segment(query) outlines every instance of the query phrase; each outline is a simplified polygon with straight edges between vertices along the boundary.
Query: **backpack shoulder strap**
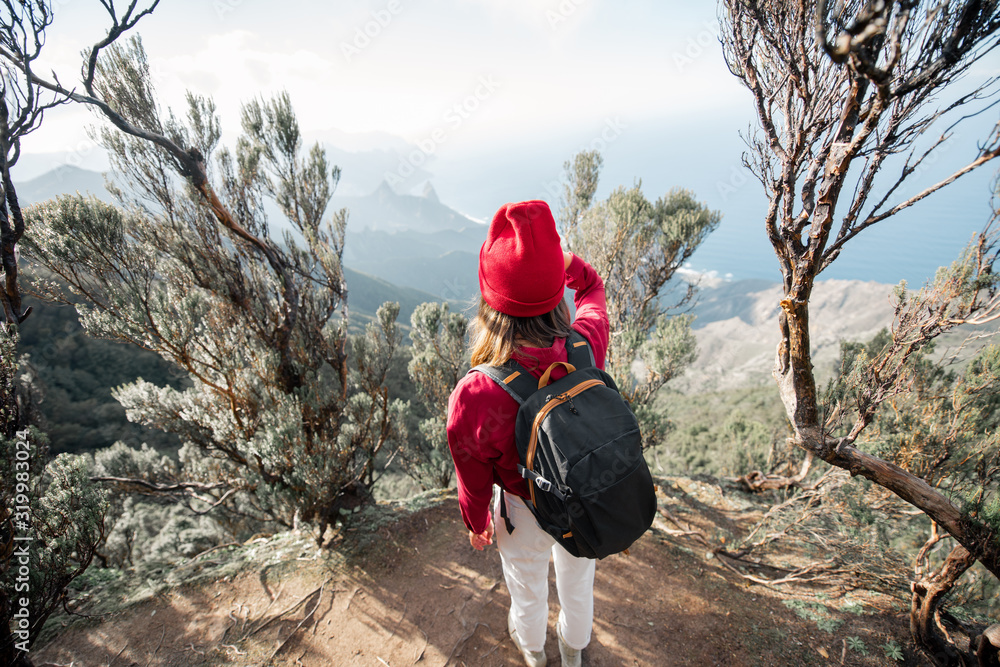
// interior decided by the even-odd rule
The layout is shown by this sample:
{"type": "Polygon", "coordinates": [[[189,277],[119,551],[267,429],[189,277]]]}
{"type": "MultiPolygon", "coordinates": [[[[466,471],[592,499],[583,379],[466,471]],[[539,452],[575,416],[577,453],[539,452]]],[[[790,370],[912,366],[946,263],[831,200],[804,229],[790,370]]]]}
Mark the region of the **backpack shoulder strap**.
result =
{"type": "Polygon", "coordinates": [[[537,391],[537,380],[519,363],[514,360],[503,366],[493,366],[482,364],[472,368],[470,372],[476,371],[485,374],[503,389],[521,406],[531,395],[537,391]]]}
{"type": "Polygon", "coordinates": [[[579,332],[574,329],[567,338],[566,347],[568,362],[577,368],[596,366],[595,360],[592,349],[587,341],[579,332]]]}
{"type": "MultiPolygon", "coordinates": [[[[519,405],[523,404],[529,397],[538,390],[538,382],[524,366],[511,359],[507,364],[500,366],[491,366],[483,363],[469,370],[483,373],[489,377],[508,393],[519,405]]],[[[586,339],[577,330],[572,330],[566,341],[567,361],[576,368],[582,368],[596,366],[592,349],[586,339]]]]}

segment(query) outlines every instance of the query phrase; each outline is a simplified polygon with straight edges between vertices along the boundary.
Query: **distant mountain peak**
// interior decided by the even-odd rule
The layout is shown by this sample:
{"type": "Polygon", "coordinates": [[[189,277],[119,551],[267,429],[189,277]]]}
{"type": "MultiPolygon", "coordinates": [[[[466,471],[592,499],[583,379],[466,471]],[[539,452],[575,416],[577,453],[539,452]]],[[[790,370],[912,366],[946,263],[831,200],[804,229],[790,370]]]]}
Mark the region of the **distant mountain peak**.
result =
{"type": "Polygon", "coordinates": [[[63,194],[91,194],[106,201],[114,201],[105,186],[105,176],[101,173],[68,164],[62,164],[35,178],[22,182],[15,182],[15,189],[22,206],[39,203],[63,194]]]}
{"type": "Polygon", "coordinates": [[[91,170],[86,170],[77,166],[69,164],[63,164],[56,167],[47,173],[50,175],[60,174],[87,174],[98,173],[91,170]]]}
{"type": "Polygon", "coordinates": [[[433,186],[430,181],[427,181],[424,186],[422,190],[422,196],[427,199],[436,203],[440,203],[440,200],[433,186]]]}
{"type": "Polygon", "coordinates": [[[391,184],[387,180],[383,179],[373,195],[380,199],[389,198],[394,198],[398,196],[398,194],[391,184]]]}

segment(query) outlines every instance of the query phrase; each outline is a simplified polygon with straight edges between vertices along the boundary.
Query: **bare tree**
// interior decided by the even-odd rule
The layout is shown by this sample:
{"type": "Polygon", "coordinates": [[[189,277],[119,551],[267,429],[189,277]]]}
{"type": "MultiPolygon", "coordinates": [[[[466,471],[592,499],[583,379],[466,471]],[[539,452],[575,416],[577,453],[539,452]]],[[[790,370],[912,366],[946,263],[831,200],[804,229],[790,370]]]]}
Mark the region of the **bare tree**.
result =
{"type": "MultiPolygon", "coordinates": [[[[859,433],[856,446],[916,476],[958,503],[967,519],[983,524],[985,534],[1000,534],[1000,439],[996,435],[1000,420],[1000,346],[989,344],[967,359],[962,347],[937,360],[933,343],[912,326],[923,321],[921,314],[943,299],[934,296],[955,287],[957,277],[976,275],[963,260],[939,272],[937,281],[912,299],[902,288],[897,290],[898,314],[894,330],[882,332],[867,344],[842,343],[842,373],[828,391],[828,403],[853,412],[853,428],[859,426],[861,411],[871,411],[869,426],[859,433]],[[884,402],[884,409],[872,410],[874,399],[884,402]],[[907,343],[918,343],[918,350],[907,343]]],[[[939,553],[953,539],[932,522],[930,536],[915,557],[911,590],[911,630],[917,643],[933,654],[961,660],[947,635],[936,631],[947,622],[972,639],[978,630],[945,611],[941,603],[959,592],[959,581],[977,560],[963,545],[954,546],[944,559],[939,553]]],[[[1000,586],[995,580],[983,583],[986,605],[1000,586]]],[[[911,520],[898,511],[890,521],[902,526],[911,520]]],[[[884,495],[889,494],[884,488],[875,486],[884,495]]]]}
{"type": "MultiPolygon", "coordinates": [[[[36,65],[45,44],[45,34],[54,18],[50,1],[0,0],[0,265],[4,274],[0,298],[4,312],[0,324],[0,531],[0,663],[7,665],[31,665],[27,653],[48,617],[65,599],[66,586],[87,569],[105,532],[105,515],[108,509],[107,494],[89,480],[87,463],[78,457],[61,456],[50,462],[46,437],[30,424],[28,393],[18,378],[21,366],[17,356],[18,329],[32,311],[23,307],[19,270],[19,246],[26,236],[26,224],[11,173],[21,156],[22,140],[40,127],[46,111],[71,100],[71,92],[43,85],[36,75],[36,65]],[[31,535],[31,547],[25,555],[24,543],[13,540],[31,535]]],[[[100,1],[114,25],[102,42],[108,46],[155,8],[159,0],[140,10],[135,0],[122,13],[116,10],[113,0],[100,1]]]]}
{"type": "MultiPolygon", "coordinates": [[[[30,308],[22,309],[17,246],[24,233],[24,217],[10,173],[21,155],[21,140],[39,127],[45,111],[67,101],[66,95],[47,92],[34,81],[33,68],[42,51],[45,31],[52,22],[51,7],[46,3],[27,3],[4,0],[0,14],[0,266],[3,272],[3,287],[0,293],[3,315],[0,335],[12,338],[16,343],[10,348],[12,353],[16,346],[17,328],[30,314],[30,308]]],[[[18,410],[13,376],[0,379],[0,405],[3,412],[3,434],[12,439],[18,427],[18,410]]]]}
{"type": "MultiPolygon", "coordinates": [[[[763,184],[769,203],[764,223],[783,276],[779,343],[773,372],[798,444],[810,460],[815,457],[870,479],[922,510],[993,574],[1000,577],[1000,543],[995,530],[916,474],[854,446],[884,400],[902,390],[903,368],[908,358],[936,336],[963,323],[989,321],[1000,315],[992,271],[997,249],[986,232],[950,274],[914,298],[901,299],[892,343],[884,350],[859,394],[854,421],[839,437],[836,430],[848,411],[823,405],[818,396],[810,349],[809,301],[816,277],[836,259],[847,242],[1000,155],[1000,125],[995,126],[962,168],[932,184],[921,183],[917,195],[902,194],[916,181],[959,124],[994,107],[998,81],[995,76],[961,88],[955,84],[999,44],[1000,3],[993,1],[934,2],[845,0],[831,9],[824,0],[722,0],[722,39],[727,66],[752,93],[760,127],[748,140],[745,164],[763,184]]],[[[932,645],[920,644],[939,664],[950,664],[952,655],[935,656],[932,645]]]]}
{"type": "Polygon", "coordinates": [[[28,3],[3,0],[4,11],[0,15],[0,126],[0,215],[0,259],[4,274],[4,287],[0,294],[5,324],[19,324],[30,314],[30,308],[22,311],[18,275],[16,247],[24,232],[24,222],[18,198],[11,177],[11,168],[15,166],[20,156],[21,139],[39,127],[45,111],[66,101],[66,95],[48,93],[34,81],[34,64],[41,54],[45,31],[52,22],[52,11],[47,2],[28,3]]]}

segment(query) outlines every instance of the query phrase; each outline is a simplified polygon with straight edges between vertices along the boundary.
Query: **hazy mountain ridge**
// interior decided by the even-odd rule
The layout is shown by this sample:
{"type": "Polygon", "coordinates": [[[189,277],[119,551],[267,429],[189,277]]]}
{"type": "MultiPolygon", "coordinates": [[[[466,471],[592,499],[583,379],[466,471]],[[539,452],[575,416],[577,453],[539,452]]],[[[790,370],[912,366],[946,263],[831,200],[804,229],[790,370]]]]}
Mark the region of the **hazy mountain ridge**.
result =
{"type": "MultiPolygon", "coordinates": [[[[352,292],[372,293],[376,291],[391,300],[409,303],[416,299],[467,302],[478,292],[478,283],[475,279],[479,247],[485,237],[485,226],[440,203],[432,185],[425,184],[423,195],[398,194],[383,180],[381,185],[366,196],[334,195],[330,209],[348,208],[348,227],[345,240],[344,265],[358,272],[347,281],[352,292]],[[413,291],[407,294],[396,294],[384,284],[377,287],[359,284],[361,273],[413,291]]],[[[63,165],[43,175],[17,185],[21,204],[25,206],[52,198],[64,193],[92,194],[107,201],[111,200],[102,174],[68,165],[63,165]]],[[[403,310],[407,322],[412,308],[404,305],[403,310]]],[[[373,313],[370,303],[364,303],[364,311],[373,313]]],[[[282,228],[275,223],[273,233],[280,233],[282,228]]]]}
{"type": "MultiPolygon", "coordinates": [[[[694,333],[698,344],[698,355],[694,364],[671,385],[684,393],[697,393],[772,382],[771,372],[779,336],[778,318],[781,286],[749,279],[705,289],[699,293],[699,303],[693,311],[696,316],[694,333]]],[[[868,340],[880,330],[891,325],[894,311],[890,297],[894,286],[874,282],[828,280],[817,282],[810,303],[811,336],[813,360],[821,378],[833,374],[841,340],[868,340]]]]}
{"type": "Polygon", "coordinates": [[[373,315],[384,302],[392,301],[400,304],[400,311],[397,321],[404,327],[409,327],[411,316],[416,307],[422,303],[436,301],[437,297],[424,291],[410,287],[397,285],[375,276],[369,275],[346,267],[344,273],[348,288],[348,304],[351,312],[369,316],[373,315]]]}
{"type": "Polygon", "coordinates": [[[453,210],[440,202],[431,185],[427,184],[422,196],[397,193],[384,181],[373,193],[365,197],[335,197],[333,205],[348,208],[349,214],[345,244],[344,261],[346,265],[399,285],[405,285],[430,293],[440,300],[465,303],[470,301],[478,292],[477,272],[479,248],[485,237],[485,226],[453,210]]]}
{"type": "MultiPolygon", "coordinates": [[[[385,182],[367,196],[335,196],[330,206],[350,210],[344,255],[352,313],[371,315],[384,300],[401,302],[400,323],[407,325],[413,308],[421,302],[444,300],[460,305],[470,303],[478,292],[477,269],[479,248],[485,236],[485,226],[442,204],[428,182],[422,195],[398,194],[385,182]]],[[[672,386],[686,392],[700,392],[769,382],[778,335],[779,285],[753,279],[730,282],[712,281],[698,291],[694,325],[699,351],[695,364],[672,386]]],[[[892,323],[891,285],[872,282],[829,280],[818,282],[811,302],[813,355],[817,368],[824,374],[831,373],[842,339],[865,340],[892,323]]],[[[90,192],[107,197],[101,174],[66,165],[19,186],[22,202],[38,201],[66,191],[90,192]]]]}
{"type": "MultiPolygon", "coordinates": [[[[65,164],[32,179],[14,183],[21,207],[43,202],[63,194],[72,194],[93,195],[105,201],[113,201],[105,185],[105,176],[101,173],[65,164]]],[[[11,170],[15,175],[17,170],[11,170]]]]}
{"type": "Polygon", "coordinates": [[[429,233],[451,230],[458,231],[470,227],[484,227],[478,223],[442,204],[432,186],[423,195],[397,194],[387,181],[383,181],[371,195],[356,197],[334,196],[331,202],[332,208],[348,208],[348,228],[357,233],[363,230],[380,231],[414,231],[429,233]]]}

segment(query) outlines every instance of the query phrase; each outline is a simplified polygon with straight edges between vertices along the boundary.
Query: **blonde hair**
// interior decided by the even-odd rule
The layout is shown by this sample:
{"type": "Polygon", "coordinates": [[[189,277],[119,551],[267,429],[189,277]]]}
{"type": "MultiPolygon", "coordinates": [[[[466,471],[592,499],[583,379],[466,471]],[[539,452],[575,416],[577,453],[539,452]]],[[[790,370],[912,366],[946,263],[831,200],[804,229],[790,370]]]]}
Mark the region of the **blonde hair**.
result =
{"type": "Polygon", "coordinates": [[[516,317],[494,310],[480,295],[478,312],[471,324],[470,344],[472,365],[487,364],[496,366],[505,364],[519,348],[526,344],[539,347],[551,345],[555,338],[567,338],[571,332],[569,309],[565,301],[560,301],[552,311],[535,317],[516,317]]]}

